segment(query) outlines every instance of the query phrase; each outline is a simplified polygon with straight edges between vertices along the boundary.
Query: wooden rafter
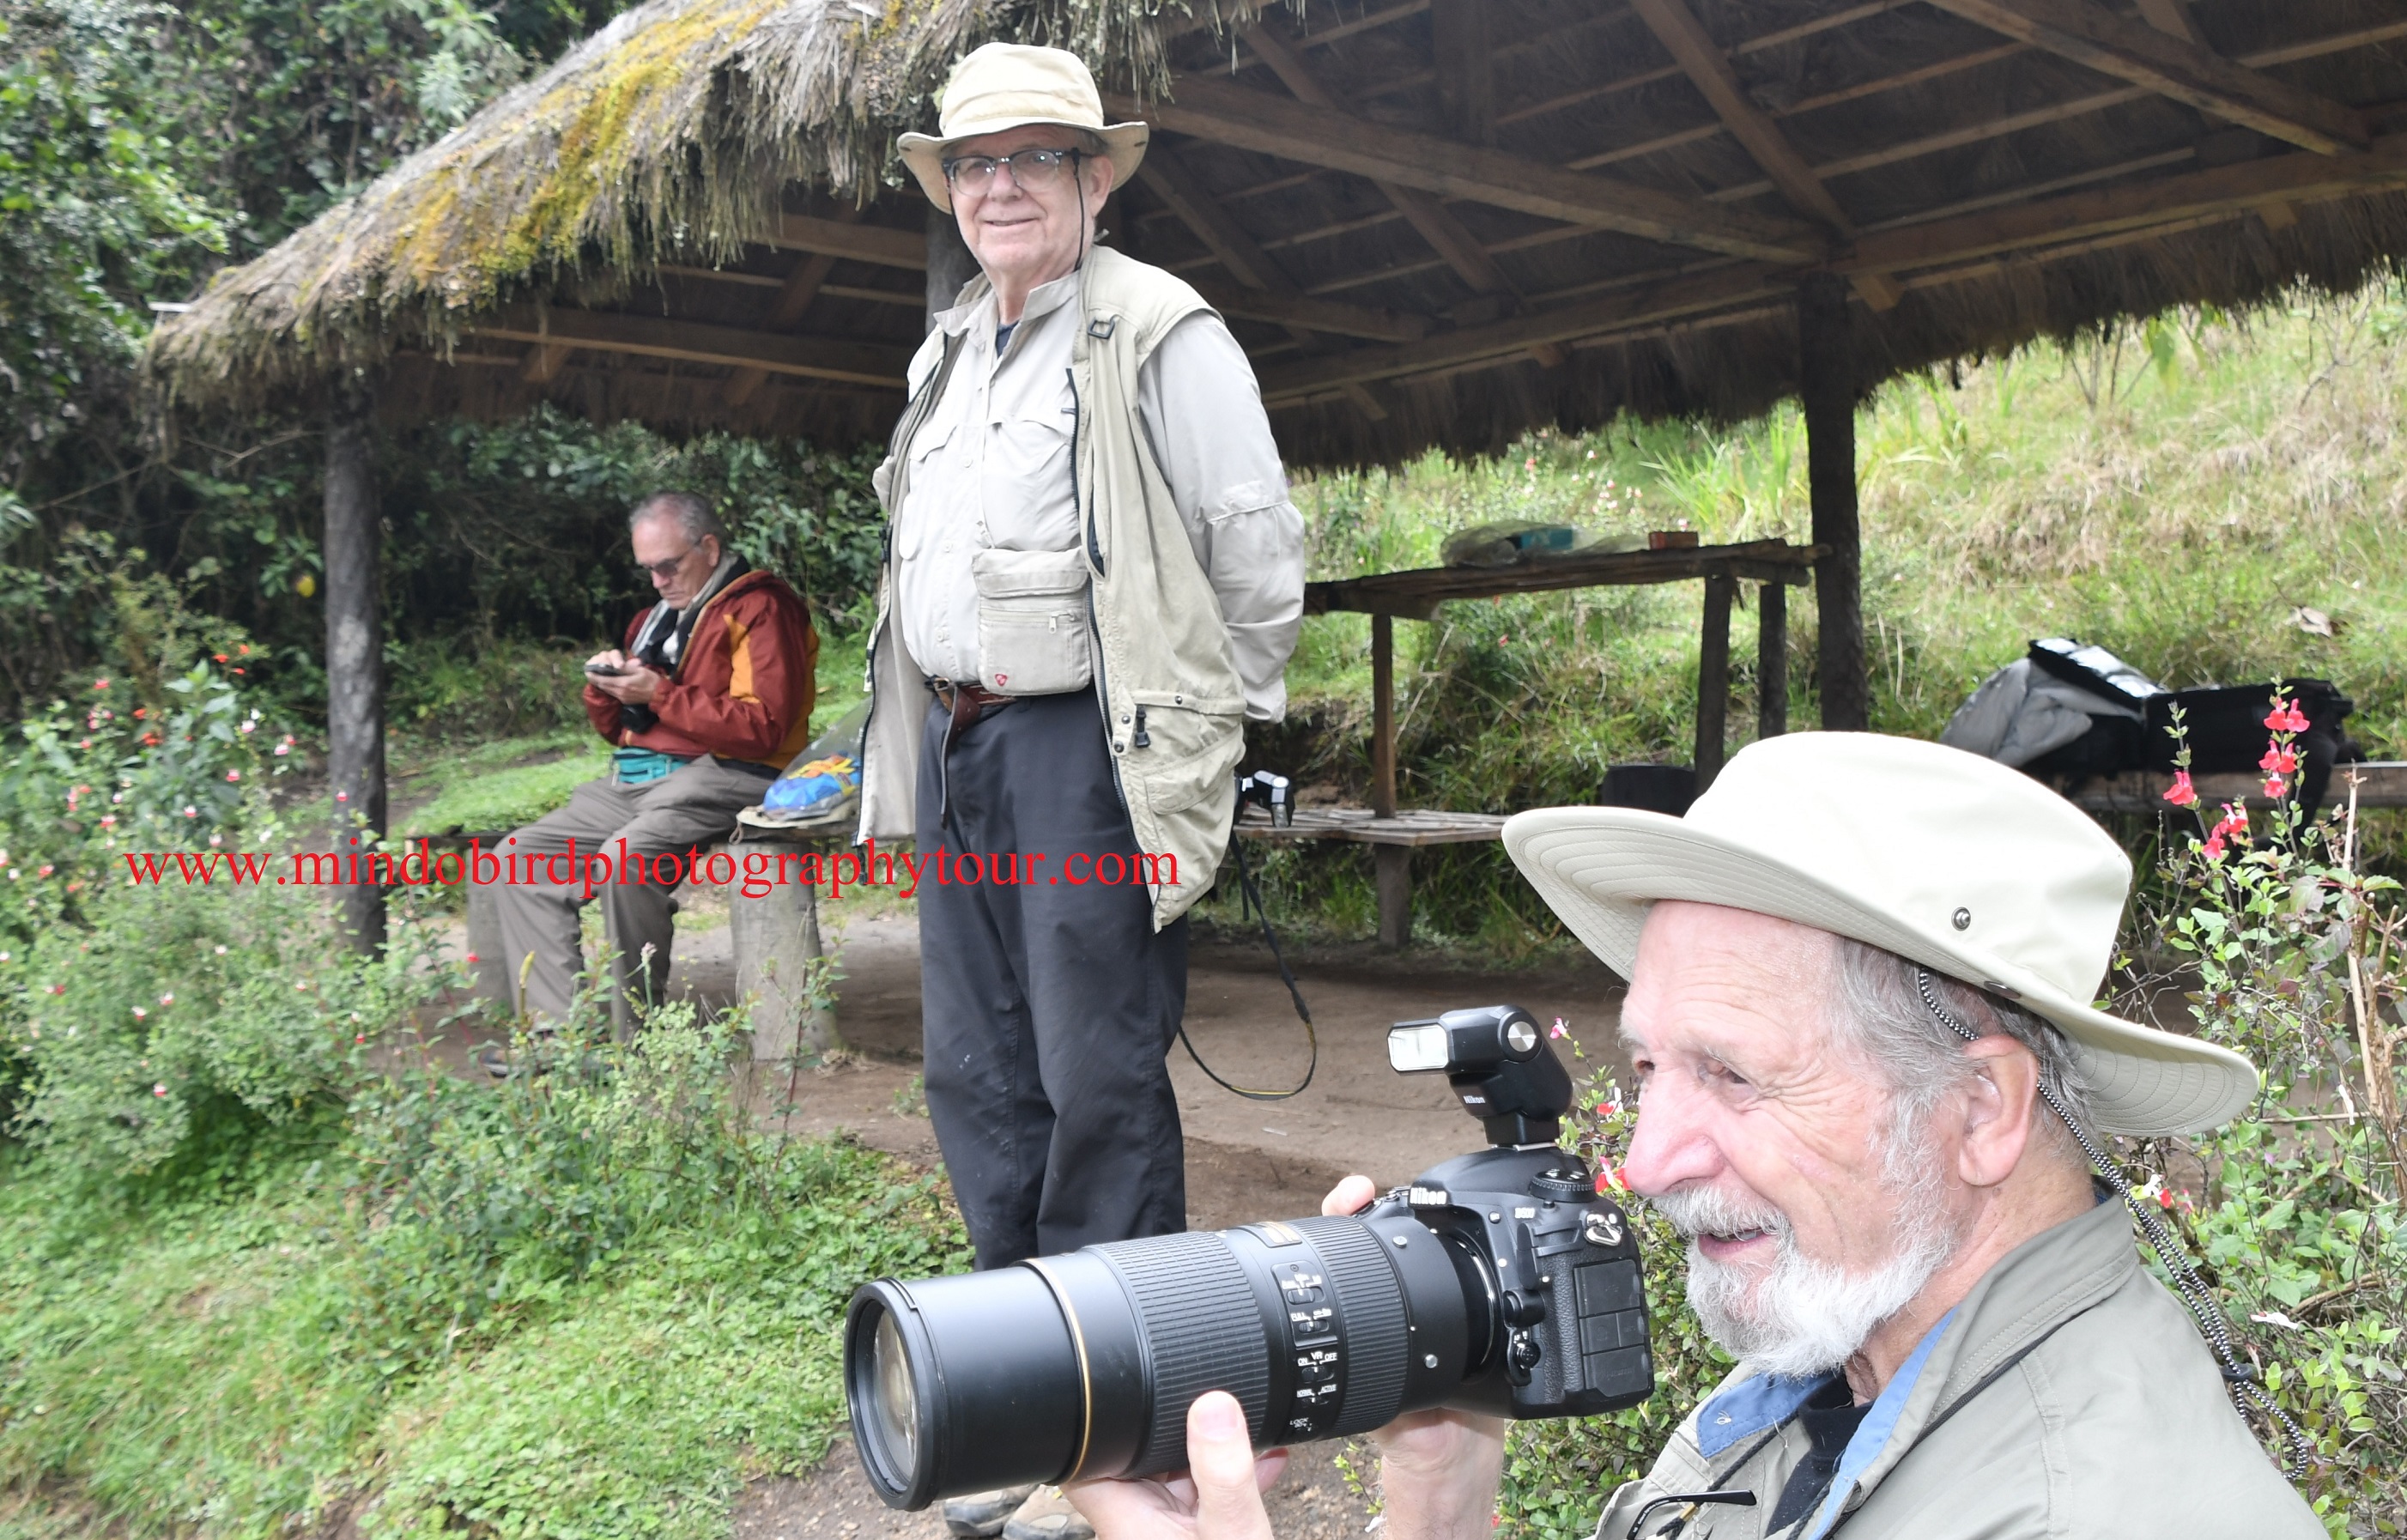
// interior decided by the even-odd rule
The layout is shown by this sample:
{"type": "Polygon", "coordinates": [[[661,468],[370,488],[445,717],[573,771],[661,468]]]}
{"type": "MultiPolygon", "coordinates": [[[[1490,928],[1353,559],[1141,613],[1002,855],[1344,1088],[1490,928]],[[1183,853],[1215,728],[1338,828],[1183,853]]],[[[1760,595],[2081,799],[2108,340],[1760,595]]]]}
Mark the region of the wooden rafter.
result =
{"type": "MultiPolygon", "coordinates": [[[[1706,33],[1683,0],[1631,0],[1631,7],[1703,95],[1719,121],[1740,141],[1795,212],[1818,221],[1843,239],[1855,234],[1853,221],[1770,116],[1750,98],[1725,51],[1706,33]]],[[[1897,304],[1900,292],[1880,275],[1866,275],[1859,288],[1874,309],[1885,310],[1897,304]]]]}
{"type": "MultiPolygon", "coordinates": [[[[805,255],[781,286],[762,323],[766,330],[777,333],[791,332],[816,300],[838,261],[843,260],[833,253],[820,252],[805,255]]],[[[768,371],[754,364],[733,369],[722,387],[722,396],[730,406],[742,406],[768,379],[768,371]]],[[[858,208],[840,209],[835,222],[856,226],[861,216],[858,208]]]]}
{"type": "MultiPolygon", "coordinates": [[[[1335,303],[1308,300],[1290,278],[1226,211],[1172,150],[1158,146],[1143,160],[1138,174],[1145,185],[1184,221],[1234,281],[1235,287],[1221,295],[1241,305],[1257,295],[1278,303],[1282,307],[1335,303]]],[[[1306,354],[1326,351],[1323,343],[1300,318],[1282,321],[1281,325],[1306,354]]],[[[1347,392],[1362,413],[1374,421],[1386,419],[1387,407],[1366,386],[1355,385],[1347,392]]]]}
{"type": "Polygon", "coordinates": [[[2142,88],[2317,153],[2334,155],[2365,146],[2371,135],[2361,114],[2347,107],[2242,66],[2143,21],[2129,20],[2088,0],[1930,0],[1940,9],[2142,88]]]}
{"type": "Polygon", "coordinates": [[[778,235],[767,244],[781,249],[860,261],[874,264],[925,271],[925,235],[919,231],[850,222],[836,219],[788,214],[782,217],[778,235]]]}
{"type": "Polygon", "coordinates": [[[499,340],[633,354],[740,368],[753,366],[771,373],[902,389],[911,349],[844,339],[768,335],[756,330],[611,312],[521,307],[477,321],[466,328],[468,335],[499,340]]]}
{"type": "Polygon", "coordinates": [[[530,348],[520,362],[520,377],[525,382],[541,386],[549,384],[566,364],[574,351],[573,347],[555,343],[542,343],[530,348]]]}
{"type": "MultiPolygon", "coordinates": [[[[1509,282],[1477,240],[1439,201],[1418,188],[1374,177],[1374,185],[1471,288],[1477,293],[1510,293],[1509,282]]],[[[1285,27],[1267,15],[1241,33],[1300,102],[1333,112],[1349,114],[1347,106],[1317,78],[1285,27]]]]}
{"type": "Polygon", "coordinates": [[[1369,122],[1351,115],[1199,77],[1181,77],[1177,97],[1140,109],[1127,98],[1113,99],[1113,111],[1143,114],[1161,128],[1298,163],[1317,165],[1574,223],[1730,254],[1789,262],[1814,261],[1825,242],[1808,227],[1631,183],[1578,173],[1425,134],[1369,122]]]}
{"type": "MultiPolygon", "coordinates": [[[[2367,152],[2343,157],[2294,154],[2244,163],[2154,183],[2096,191],[1867,236],[1829,265],[1841,275],[1942,270],[1931,281],[1956,281],[1977,274],[1966,264],[2023,252],[2032,261],[2059,260],[2129,241],[2155,238],[2257,209],[2272,199],[2298,205],[2407,186],[2407,134],[2383,137],[2367,152]]],[[[1625,337],[1674,321],[1722,321],[1789,295],[1798,278],[1793,270],[1744,264],[1705,273],[1670,276],[1599,299],[1571,304],[1483,327],[1436,334],[1419,343],[1289,364],[1261,374],[1264,400],[1289,404],[1335,388],[1344,382],[1431,375],[1504,363],[1538,340],[1585,344],[1625,337]]],[[[1909,277],[1904,286],[1922,287],[1925,280],[1909,277]]]]}

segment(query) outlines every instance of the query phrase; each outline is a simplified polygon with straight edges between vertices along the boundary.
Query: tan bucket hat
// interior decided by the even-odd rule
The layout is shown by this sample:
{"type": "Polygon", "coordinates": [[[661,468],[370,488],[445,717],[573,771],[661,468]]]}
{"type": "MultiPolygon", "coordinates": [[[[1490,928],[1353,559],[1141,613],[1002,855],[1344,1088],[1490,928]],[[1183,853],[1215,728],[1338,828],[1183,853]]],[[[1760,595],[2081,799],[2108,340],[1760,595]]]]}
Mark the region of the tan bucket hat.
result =
{"type": "Polygon", "coordinates": [[[1649,905],[1663,898],[1717,905],[1792,920],[1882,948],[1934,971],[2010,997],[2067,1033],[2094,1091],[2093,1119],[2106,1133],[2156,1136],[2210,1129],[2243,1112],[2258,1092],[2258,1077],[2245,1057],[2217,1046],[2124,1020],[2091,1005],[2112,957],[2132,872],[2123,849],[2086,815],[2035,780],[1982,757],[1927,742],[1865,734],[1803,733],[1760,741],[1739,751],[1684,819],[1619,806],[1529,810],[1507,820],[1503,836],[1513,860],[1566,925],[1603,962],[1628,978],[1649,905]]]}
{"type": "Polygon", "coordinates": [[[1134,174],[1149,141],[1149,126],[1142,121],[1105,124],[1098,89],[1087,65],[1075,54],[1058,49],[997,42],[983,45],[960,60],[940,99],[938,135],[905,133],[898,138],[899,152],[933,204],[949,213],[952,205],[941,164],[949,147],[961,140],[1033,124],[1059,125],[1092,132],[1104,142],[1117,190],[1134,174]]]}

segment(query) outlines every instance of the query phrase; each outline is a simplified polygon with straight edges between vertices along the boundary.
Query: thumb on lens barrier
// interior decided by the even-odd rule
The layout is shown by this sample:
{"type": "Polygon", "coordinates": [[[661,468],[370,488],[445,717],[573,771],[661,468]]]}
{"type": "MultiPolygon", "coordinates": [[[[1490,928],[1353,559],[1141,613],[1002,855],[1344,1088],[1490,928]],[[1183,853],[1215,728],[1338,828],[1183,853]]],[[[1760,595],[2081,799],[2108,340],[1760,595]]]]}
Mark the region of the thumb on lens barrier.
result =
{"type": "Polygon", "coordinates": [[[1257,1479],[1256,1464],[1244,1413],[1236,1400],[1225,1391],[1211,1391],[1199,1398],[1189,1409],[1188,1435],[1189,1470],[1196,1490],[1196,1525],[1198,1540],[1272,1540],[1272,1532],[1257,1479]]]}

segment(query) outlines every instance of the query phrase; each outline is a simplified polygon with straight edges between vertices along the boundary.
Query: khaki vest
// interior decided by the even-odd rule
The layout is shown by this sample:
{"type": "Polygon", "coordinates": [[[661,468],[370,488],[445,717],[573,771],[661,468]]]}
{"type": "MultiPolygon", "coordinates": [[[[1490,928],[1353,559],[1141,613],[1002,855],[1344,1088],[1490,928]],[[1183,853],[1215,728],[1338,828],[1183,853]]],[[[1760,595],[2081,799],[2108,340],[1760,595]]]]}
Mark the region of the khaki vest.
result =
{"type": "MultiPolygon", "coordinates": [[[[1103,247],[1086,258],[1071,364],[1075,417],[1073,461],[1096,647],[1096,688],[1118,783],[1141,853],[1161,856],[1152,891],[1155,928],[1169,925],[1210,889],[1226,849],[1234,810],[1233,773],[1244,749],[1242,685],[1218,601],[1145,438],[1138,408],[1138,370],[1177,321],[1209,307],[1187,282],[1103,247]]],[[[908,837],[912,833],[925,693],[922,670],[907,655],[890,607],[895,563],[889,541],[868,658],[871,707],[863,740],[862,837],[908,837]]],[[[912,366],[913,394],[875,480],[890,523],[904,496],[912,440],[945,388],[961,343],[940,331],[930,336],[912,366]]],[[[981,278],[961,296],[968,304],[984,291],[981,278]]]]}

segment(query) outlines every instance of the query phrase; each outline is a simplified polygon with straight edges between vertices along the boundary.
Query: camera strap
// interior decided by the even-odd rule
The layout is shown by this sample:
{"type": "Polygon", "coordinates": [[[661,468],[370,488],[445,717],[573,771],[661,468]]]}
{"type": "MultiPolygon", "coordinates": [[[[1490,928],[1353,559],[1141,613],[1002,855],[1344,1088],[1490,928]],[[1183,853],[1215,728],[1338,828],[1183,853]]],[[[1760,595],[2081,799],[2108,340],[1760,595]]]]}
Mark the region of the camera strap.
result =
{"type": "Polygon", "coordinates": [[[1232,834],[1232,846],[1241,885],[1241,906],[1248,906],[1260,921],[1264,937],[1304,1030],[1309,1052],[1307,1067],[1298,1085],[1287,1091],[1269,1091],[1241,1087],[1221,1077],[1203,1059],[1189,1037],[1182,1020],[1178,1027],[1178,1038],[1195,1063],[1212,1081],[1240,1097],[1258,1102],[1274,1102],[1293,1098],[1309,1087],[1317,1070],[1317,1033],[1296,978],[1286,962],[1245,858],[1243,834],[1232,834]]]}
{"type": "MultiPolygon", "coordinates": [[[[2096,1171],[2139,1221],[2150,1246],[2164,1265],[2208,1341],[2236,1408],[2245,1417],[2252,1404],[2278,1429],[2287,1450],[2284,1472],[2294,1483],[2304,1476],[2312,1452],[2306,1435],[2264,1389],[2261,1371],[2240,1359],[2233,1346],[2227,1319],[2178,1241],[2135,1195],[2116,1165],[2072,1116],[2052,1089],[2043,1079],[2037,1086],[2039,1096],[2061,1119],[2096,1171]]],[[[1939,1021],[1971,1044],[1980,1037],[1940,1002],[1929,970],[1916,968],[1916,987],[1926,1009],[1939,1021]]]]}

